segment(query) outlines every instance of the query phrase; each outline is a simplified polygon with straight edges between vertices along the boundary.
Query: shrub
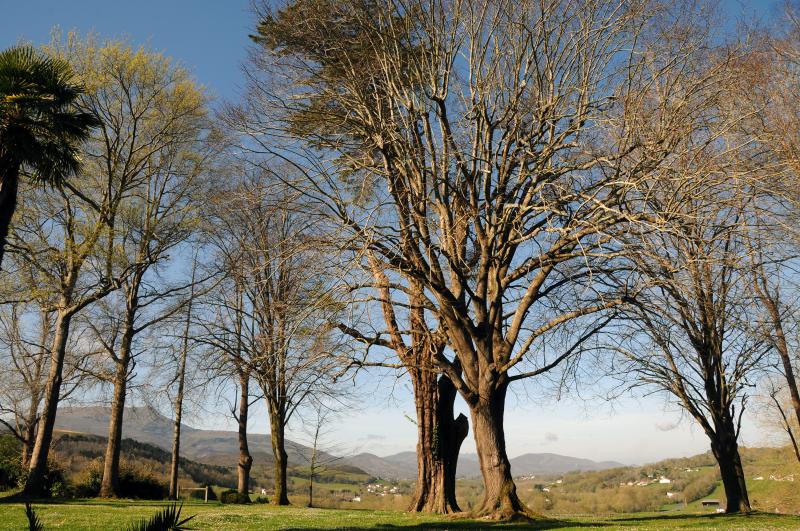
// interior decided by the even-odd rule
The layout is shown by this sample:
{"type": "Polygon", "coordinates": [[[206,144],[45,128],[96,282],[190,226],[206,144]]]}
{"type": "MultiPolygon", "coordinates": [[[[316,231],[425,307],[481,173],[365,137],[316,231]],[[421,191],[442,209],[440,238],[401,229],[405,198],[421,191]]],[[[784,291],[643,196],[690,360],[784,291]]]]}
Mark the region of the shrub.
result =
{"type": "MultiPolygon", "coordinates": [[[[73,496],[72,486],[66,477],[66,472],[59,463],[51,459],[52,460],[48,460],[48,465],[43,477],[43,484],[42,493],[44,497],[55,498],[65,498],[73,496]]],[[[28,474],[28,470],[22,470],[18,478],[18,486],[23,488],[27,480],[28,474]]]]}
{"type": "Polygon", "coordinates": [[[265,496],[259,496],[255,499],[255,503],[260,504],[265,504],[269,503],[269,499],[265,496]]]}
{"type": "MultiPolygon", "coordinates": [[[[158,479],[150,469],[124,460],[120,462],[119,493],[122,497],[154,500],[163,499],[167,493],[166,485],[158,479]]],[[[102,462],[99,458],[89,464],[79,476],[75,490],[75,495],[79,497],[95,497],[99,495],[103,473],[102,462]]]]}
{"type": "Polygon", "coordinates": [[[6,490],[17,486],[23,473],[21,462],[21,443],[9,433],[8,435],[0,435],[0,490],[6,490]]]}
{"type": "Polygon", "coordinates": [[[236,490],[232,489],[228,489],[220,494],[220,501],[224,504],[247,504],[252,503],[248,494],[241,494],[236,490]]]}

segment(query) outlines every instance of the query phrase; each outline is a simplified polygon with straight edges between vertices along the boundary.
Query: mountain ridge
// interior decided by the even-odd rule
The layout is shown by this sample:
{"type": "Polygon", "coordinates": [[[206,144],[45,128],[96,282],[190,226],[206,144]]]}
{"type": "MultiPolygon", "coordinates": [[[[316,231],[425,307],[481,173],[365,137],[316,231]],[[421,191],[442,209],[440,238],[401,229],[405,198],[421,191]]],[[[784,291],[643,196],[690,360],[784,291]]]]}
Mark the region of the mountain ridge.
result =
{"type": "MultiPolygon", "coordinates": [[[[238,435],[235,431],[198,429],[182,423],[181,434],[182,455],[196,461],[214,465],[235,466],[238,461],[238,435]]],[[[510,459],[514,476],[526,476],[538,474],[553,475],[576,471],[595,471],[625,466],[615,461],[597,461],[551,453],[526,453],[510,459]]],[[[171,449],[173,421],[148,408],[126,408],[123,426],[123,437],[154,445],[167,450],[171,449]]],[[[416,453],[412,450],[385,456],[380,456],[367,452],[341,458],[337,463],[358,468],[373,476],[389,479],[416,479],[416,453]]],[[[101,406],[60,408],[55,422],[58,430],[107,436],[110,408],[101,406]]],[[[247,437],[254,463],[271,464],[273,460],[269,434],[250,433],[247,437]]],[[[481,476],[477,454],[467,453],[459,456],[457,477],[464,478],[481,476]]],[[[308,460],[311,450],[308,446],[292,441],[287,441],[287,452],[290,464],[302,466],[308,460]]]]}

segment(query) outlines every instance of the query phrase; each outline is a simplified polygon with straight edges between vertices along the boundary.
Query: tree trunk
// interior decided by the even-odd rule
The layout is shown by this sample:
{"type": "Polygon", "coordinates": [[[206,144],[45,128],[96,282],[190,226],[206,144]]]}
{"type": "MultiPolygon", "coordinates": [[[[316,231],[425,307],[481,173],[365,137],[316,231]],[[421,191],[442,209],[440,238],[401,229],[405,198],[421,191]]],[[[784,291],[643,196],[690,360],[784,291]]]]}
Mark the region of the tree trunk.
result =
{"type": "Polygon", "coordinates": [[[119,468],[123,421],[127,385],[129,356],[131,339],[128,330],[123,337],[120,352],[120,358],[117,364],[117,370],[114,381],[114,394],[111,409],[107,446],[105,454],[103,475],[100,490],[100,497],[116,497],[120,496],[119,483],[119,468]]]}
{"type": "Polygon", "coordinates": [[[186,345],[184,345],[181,355],[178,378],[178,390],[176,395],[175,410],[175,418],[173,424],[173,439],[171,460],[169,489],[168,496],[171,499],[177,499],[177,490],[179,467],[180,443],[180,437],[182,413],[182,406],[184,395],[185,373],[187,353],[186,345]]]}
{"type": "Polygon", "coordinates": [[[182,340],[181,356],[177,373],[178,389],[176,394],[175,411],[175,417],[173,427],[173,438],[168,497],[171,499],[177,499],[178,491],[178,482],[180,451],[180,439],[182,412],[182,407],[184,396],[186,366],[188,354],[190,324],[191,326],[192,305],[194,297],[194,286],[196,270],[196,256],[193,264],[191,280],[192,284],[187,310],[185,325],[182,340]]]}
{"type": "Polygon", "coordinates": [[[467,418],[460,414],[457,420],[453,418],[453,408],[456,391],[451,381],[445,376],[441,376],[437,382],[435,372],[409,369],[412,379],[417,417],[418,436],[417,449],[417,484],[408,510],[415,512],[447,513],[460,512],[455,495],[455,481],[458,456],[461,445],[469,430],[467,418]]]}
{"type": "Polygon", "coordinates": [[[12,160],[6,159],[0,163],[0,267],[1,267],[4,254],[4,250],[12,218],[16,209],[17,201],[19,174],[19,164],[12,160]]]}
{"type": "Polygon", "coordinates": [[[247,495],[249,491],[250,473],[252,465],[252,457],[249,452],[247,433],[247,427],[249,407],[249,374],[245,371],[239,371],[240,385],[240,399],[238,417],[238,431],[239,451],[238,474],[238,482],[237,491],[241,494],[247,495]]]}
{"type": "Polygon", "coordinates": [[[63,367],[72,313],[58,312],[51,351],[50,367],[47,385],[45,391],[44,402],[35,444],[30,459],[29,472],[24,491],[24,495],[30,497],[38,497],[43,495],[43,481],[47,468],[49,453],[56,416],[62,380],[63,367]]]}
{"type": "Polygon", "coordinates": [[[21,465],[23,469],[28,468],[30,464],[33,446],[33,442],[36,435],[35,423],[29,423],[25,428],[24,440],[22,444],[21,461],[21,465]]]}
{"type": "Polygon", "coordinates": [[[712,452],[718,463],[727,501],[726,508],[726,513],[749,512],[751,509],[746,484],[744,472],[739,453],[734,429],[731,422],[729,426],[724,426],[719,428],[711,443],[712,452]]]}
{"type": "Polygon", "coordinates": [[[793,410],[795,414],[795,418],[800,426],[800,395],[788,346],[782,326],[782,320],[777,306],[774,302],[770,300],[771,304],[767,304],[772,315],[775,331],[774,343],[781,359],[784,371],[784,375],[790,394],[793,410]]]}
{"type": "Polygon", "coordinates": [[[285,440],[284,433],[285,429],[283,419],[279,415],[271,414],[270,424],[271,428],[271,440],[274,459],[274,491],[272,503],[276,505],[289,505],[287,483],[287,473],[288,457],[285,450],[285,440]]]}
{"type": "Polygon", "coordinates": [[[37,388],[31,394],[28,412],[24,421],[25,422],[22,447],[21,463],[23,468],[28,468],[29,466],[36,434],[36,430],[38,423],[38,407],[40,400],[40,395],[37,388]]]}
{"type": "Polygon", "coordinates": [[[486,393],[475,403],[470,405],[474,436],[485,489],[483,503],[474,513],[478,516],[486,516],[497,519],[509,519],[527,515],[527,509],[519,499],[516,492],[516,487],[511,474],[510,463],[506,453],[503,425],[507,384],[500,383],[486,393]]]}

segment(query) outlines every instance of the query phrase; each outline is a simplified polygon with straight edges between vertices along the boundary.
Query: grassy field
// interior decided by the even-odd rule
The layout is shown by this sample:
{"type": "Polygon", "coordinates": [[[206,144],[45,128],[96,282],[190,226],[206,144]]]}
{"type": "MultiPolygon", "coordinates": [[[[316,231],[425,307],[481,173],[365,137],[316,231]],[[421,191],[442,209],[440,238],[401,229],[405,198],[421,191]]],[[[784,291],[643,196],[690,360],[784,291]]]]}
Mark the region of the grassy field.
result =
{"type": "MultiPolygon", "coordinates": [[[[196,515],[190,527],[203,530],[326,529],[429,529],[435,530],[488,529],[695,529],[742,530],[800,529],[800,517],[763,513],[739,516],[680,513],[656,513],[610,516],[601,518],[589,516],[573,516],[527,523],[497,523],[475,520],[384,511],[317,509],[294,507],[276,507],[265,505],[235,506],[217,504],[187,503],[182,510],[184,515],[196,515]]],[[[156,512],[163,503],[130,501],[113,501],[105,502],[92,500],[84,502],[41,504],[34,505],[46,529],[93,530],[122,529],[128,524],[156,512]]],[[[23,505],[16,503],[0,503],[0,530],[18,530],[27,528],[23,505]]]]}

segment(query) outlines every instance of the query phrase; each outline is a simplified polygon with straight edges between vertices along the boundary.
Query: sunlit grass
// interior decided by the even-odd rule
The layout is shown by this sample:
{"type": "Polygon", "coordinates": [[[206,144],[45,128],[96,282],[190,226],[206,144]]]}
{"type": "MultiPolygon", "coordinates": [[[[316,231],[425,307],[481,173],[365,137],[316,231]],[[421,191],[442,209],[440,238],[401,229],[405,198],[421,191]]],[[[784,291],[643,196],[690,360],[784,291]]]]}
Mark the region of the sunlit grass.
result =
{"type": "MultiPolygon", "coordinates": [[[[267,505],[234,506],[215,503],[189,502],[184,505],[183,516],[197,515],[191,522],[193,528],[206,530],[307,529],[433,529],[444,530],[501,528],[506,529],[707,529],[731,530],[794,529],[800,528],[800,517],[763,513],[740,516],[676,513],[652,513],[598,517],[586,515],[560,517],[556,519],[525,523],[499,523],[468,519],[387,511],[315,509],[294,506],[278,507],[267,505]]],[[[165,502],[148,502],[124,500],[103,501],[88,500],[65,503],[33,504],[47,529],[94,530],[123,528],[130,523],[153,514],[165,502]]],[[[16,530],[26,528],[24,505],[18,503],[1,503],[0,508],[0,529],[16,530]]]]}

